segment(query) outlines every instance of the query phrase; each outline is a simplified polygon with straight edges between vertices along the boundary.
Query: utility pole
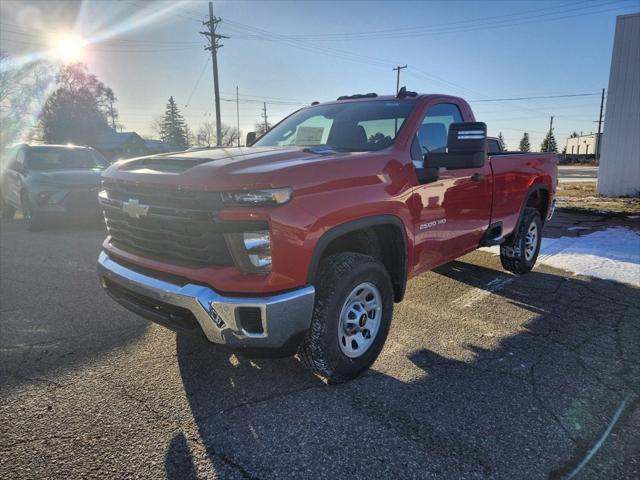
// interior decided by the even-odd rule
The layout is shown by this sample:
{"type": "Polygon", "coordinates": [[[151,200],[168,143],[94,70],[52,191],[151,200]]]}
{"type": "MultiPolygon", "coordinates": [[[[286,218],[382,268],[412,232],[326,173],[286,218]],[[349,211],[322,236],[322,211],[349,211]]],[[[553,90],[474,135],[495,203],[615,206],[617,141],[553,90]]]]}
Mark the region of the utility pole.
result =
{"type": "Polygon", "coordinates": [[[115,114],[115,112],[113,104],[113,100],[111,97],[109,100],[109,115],[111,119],[111,122],[113,130],[116,131],[115,114]]]}
{"type": "Polygon", "coordinates": [[[550,150],[550,145],[551,137],[553,133],[553,116],[551,116],[550,119],[549,136],[547,146],[547,152],[551,151],[550,150]]]}
{"type": "Polygon", "coordinates": [[[268,125],[267,112],[266,102],[264,102],[263,104],[263,108],[264,126],[264,131],[265,133],[268,129],[268,125]]]}
{"type": "Polygon", "coordinates": [[[239,93],[238,86],[236,86],[236,97],[237,117],[237,137],[238,135],[237,142],[237,146],[240,147],[240,129],[239,108],[239,93]]]}
{"type": "Polygon", "coordinates": [[[396,95],[399,91],[400,87],[399,88],[400,82],[400,71],[403,69],[407,68],[408,65],[405,64],[404,66],[397,66],[391,70],[397,71],[397,76],[396,95]]]}
{"type": "Polygon", "coordinates": [[[599,117],[598,124],[598,133],[596,139],[596,159],[599,163],[600,157],[600,149],[602,129],[603,115],[603,110],[605,93],[605,89],[603,87],[602,92],[599,117]]]}
{"type": "Polygon", "coordinates": [[[217,53],[217,49],[221,48],[223,45],[218,42],[221,38],[230,38],[216,33],[216,27],[221,21],[221,17],[214,17],[213,12],[213,3],[209,1],[209,19],[207,22],[203,22],[203,25],[208,28],[209,31],[199,32],[209,39],[209,45],[204,49],[211,51],[212,59],[214,83],[215,108],[216,112],[216,146],[221,146],[221,121],[220,108],[219,85],[218,76],[217,53]]]}

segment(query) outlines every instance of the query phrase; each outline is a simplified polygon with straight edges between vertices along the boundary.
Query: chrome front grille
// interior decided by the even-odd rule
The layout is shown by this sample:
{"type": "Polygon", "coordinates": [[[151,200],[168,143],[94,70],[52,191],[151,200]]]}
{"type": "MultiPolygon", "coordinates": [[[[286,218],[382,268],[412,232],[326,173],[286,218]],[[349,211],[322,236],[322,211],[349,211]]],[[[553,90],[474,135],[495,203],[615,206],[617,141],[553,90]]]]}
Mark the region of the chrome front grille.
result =
{"type": "Polygon", "coordinates": [[[224,234],[231,226],[219,221],[217,214],[222,205],[218,192],[194,192],[145,187],[134,185],[105,182],[104,187],[106,195],[101,195],[100,200],[112,244],[117,248],[146,257],[177,264],[200,267],[207,266],[226,266],[234,264],[225,243],[224,234]]]}

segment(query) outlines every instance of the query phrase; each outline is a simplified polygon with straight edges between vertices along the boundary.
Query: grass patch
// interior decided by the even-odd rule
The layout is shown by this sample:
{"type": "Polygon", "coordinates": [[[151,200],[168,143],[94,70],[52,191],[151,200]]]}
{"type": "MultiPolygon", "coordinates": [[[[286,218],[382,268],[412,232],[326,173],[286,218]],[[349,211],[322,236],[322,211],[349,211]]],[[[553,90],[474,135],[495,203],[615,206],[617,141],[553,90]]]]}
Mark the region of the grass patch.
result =
{"type": "Polygon", "coordinates": [[[586,182],[584,183],[561,183],[558,187],[556,195],[556,204],[558,208],[612,213],[629,214],[640,214],[640,196],[616,198],[600,196],[597,192],[596,186],[596,182],[586,182]]]}

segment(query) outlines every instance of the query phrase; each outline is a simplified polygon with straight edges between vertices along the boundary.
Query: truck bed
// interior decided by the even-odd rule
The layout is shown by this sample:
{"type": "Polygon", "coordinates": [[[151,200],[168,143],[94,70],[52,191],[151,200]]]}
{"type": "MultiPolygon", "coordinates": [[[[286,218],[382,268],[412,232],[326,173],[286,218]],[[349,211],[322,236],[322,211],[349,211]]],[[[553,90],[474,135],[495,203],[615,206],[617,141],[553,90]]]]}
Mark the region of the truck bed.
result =
{"type": "Polygon", "coordinates": [[[493,203],[491,223],[502,222],[504,236],[511,233],[517,225],[518,220],[525,197],[533,190],[550,184],[552,188],[546,201],[551,202],[555,194],[557,173],[557,157],[555,153],[504,152],[488,156],[493,176],[493,203]]]}

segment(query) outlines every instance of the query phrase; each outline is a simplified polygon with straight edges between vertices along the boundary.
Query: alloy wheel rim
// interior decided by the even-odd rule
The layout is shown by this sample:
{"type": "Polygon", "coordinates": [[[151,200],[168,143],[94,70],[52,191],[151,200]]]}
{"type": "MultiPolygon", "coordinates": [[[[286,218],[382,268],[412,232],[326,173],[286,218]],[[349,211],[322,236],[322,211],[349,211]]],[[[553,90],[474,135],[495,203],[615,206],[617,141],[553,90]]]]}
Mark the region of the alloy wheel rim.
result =
{"type": "Polygon", "coordinates": [[[364,282],[355,287],[347,297],[341,310],[338,325],[338,342],[341,350],[348,358],[357,358],[363,355],[371,346],[374,342],[379,330],[382,318],[382,298],[380,292],[376,286],[368,282],[364,282]]]}
{"type": "Polygon", "coordinates": [[[531,261],[534,257],[537,245],[538,237],[538,228],[536,223],[534,221],[529,227],[526,234],[525,241],[525,257],[527,261],[531,261]]]}

